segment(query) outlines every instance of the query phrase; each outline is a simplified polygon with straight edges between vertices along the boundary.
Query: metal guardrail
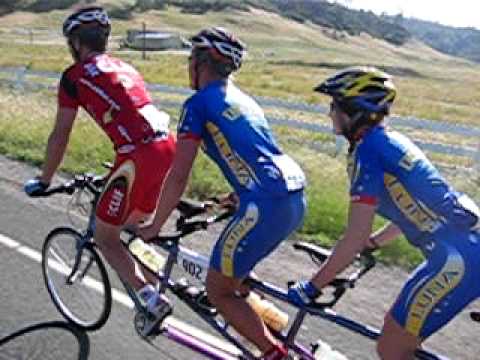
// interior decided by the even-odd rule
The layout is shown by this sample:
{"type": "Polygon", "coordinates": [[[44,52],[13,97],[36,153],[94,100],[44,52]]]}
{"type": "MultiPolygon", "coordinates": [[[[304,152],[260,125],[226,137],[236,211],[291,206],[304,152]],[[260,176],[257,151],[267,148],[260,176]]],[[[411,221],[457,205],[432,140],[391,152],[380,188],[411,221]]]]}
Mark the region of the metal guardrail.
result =
{"type": "MultiPolygon", "coordinates": [[[[469,137],[480,137],[480,128],[478,127],[459,125],[436,120],[421,119],[409,116],[405,116],[391,115],[393,127],[403,127],[413,129],[417,129],[440,133],[444,133],[469,137]]],[[[14,79],[2,81],[7,82],[17,88],[28,86],[38,87],[42,88],[49,87],[55,87],[51,84],[47,84],[36,81],[28,77],[38,77],[53,80],[58,80],[61,74],[54,72],[29,70],[25,67],[0,67],[0,73],[6,73],[14,79]]],[[[276,98],[262,97],[255,97],[261,106],[282,109],[305,112],[322,115],[326,115],[328,111],[327,107],[322,105],[315,105],[299,102],[293,102],[276,98]]],[[[414,142],[423,150],[437,153],[465,157],[472,159],[477,163],[480,158],[479,150],[465,147],[438,143],[419,141],[414,142]]],[[[294,120],[287,117],[268,116],[269,122],[275,125],[286,126],[298,129],[329,134],[332,133],[331,127],[326,125],[316,123],[294,120]]],[[[147,84],[148,90],[156,92],[161,92],[188,97],[194,92],[190,89],[161,84],[147,84]]],[[[161,105],[168,108],[180,107],[182,101],[162,100],[161,105]]],[[[336,145],[337,149],[342,146],[342,142],[337,141],[336,145]]]]}

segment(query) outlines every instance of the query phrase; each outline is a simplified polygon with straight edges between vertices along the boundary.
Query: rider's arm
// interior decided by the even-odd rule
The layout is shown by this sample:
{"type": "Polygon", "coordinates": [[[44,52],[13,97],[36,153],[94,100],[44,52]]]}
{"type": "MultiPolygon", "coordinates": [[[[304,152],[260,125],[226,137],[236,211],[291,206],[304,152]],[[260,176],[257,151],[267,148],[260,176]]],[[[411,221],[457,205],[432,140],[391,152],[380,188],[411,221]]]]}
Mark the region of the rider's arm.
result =
{"type": "Polygon", "coordinates": [[[175,209],[186,187],[192,166],[197,153],[200,142],[198,139],[190,138],[182,138],[178,140],[175,157],[171,168],[166,179],[159,199],[155,216],[151,225],[143,228],[137,234],[147,240],[156,236],[172,211],[175,209]]]}
{"type": "Polygon", "coordinates": [[[177,141],[176,151],[172,166],[168,174],[162,189],[160,197],[157,203],[157,209],[152,223],[149,227],[144,227],[136,233],[141,237],[146,240],[154,238],[158,233],[170,214],[177,205],[188,181],[189,175],[200,144],[203,136],[204,126],[206,118],[201,110],[204,104],[195,100],[195,95],[186,101],[183,107],[178,126],[177,133],[178,143],[177,141]]]}
{"type": "Polygon", "coordinates": [[[372,248],[376,248],[381,247],[403,234],[400,228],[393,223],[388,223],[382,228],[378,230],[372,234],[370,236],[367,240],[367,246],[372,248]]]}
{"type": "Polygon", "coordinates": [[[59,106],[57,110],[56,121],[53,129],[49,137],[46,152],[46,156],[42,171],[40,178],[42,182],[47,184],[51,182],[51,179],[61,162],[63,158],[69,139],[73,124],[77,114],[77,109],[73,108],[61,107],[59,106]]]}
{"type": "Polygon", "coordinates": [[[318,290],[329,283],[354,260],[356,255],[363,250],[371,232],[376,209],[375,205],[356,202],[350,202],[348,225],[345,233],[335,246],[330,257],[322,266],[316,275],[313,277],[312,282],[318,290]]]}

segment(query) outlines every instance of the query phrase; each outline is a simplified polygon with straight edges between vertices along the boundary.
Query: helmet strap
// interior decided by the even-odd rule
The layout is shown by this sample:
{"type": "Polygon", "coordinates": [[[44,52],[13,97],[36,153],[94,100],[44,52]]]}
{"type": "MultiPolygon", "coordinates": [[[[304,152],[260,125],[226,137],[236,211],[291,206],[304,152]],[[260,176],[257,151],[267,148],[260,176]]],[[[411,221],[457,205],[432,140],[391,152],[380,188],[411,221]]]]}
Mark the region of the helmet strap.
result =
{"type": "Polygon", "coordinates": [[[76,49],[71,36],[70,38],[69,36],[68,41],[68,45],[71,51],[71,53],[75,61],[76,62],[80,62],[80,54],[79,50],[76,49]]]}
{"type": "Polygon", "coordinates": [[[368,115],[363,111],[359,111],[350,116],[350,122],[342,124],[342,133],[349,142],[351,148],[358,140],[358,132],[362,127],[366,125],[362,118],[368,115]]]}
{"type": "Polygon", "coordinates": [[[194,70],[195,77],[193,81],[194,90],[199,90],[200,88],[200,81],[199,83],[200,75],[200,66],[207,62],[205,55],[201,52],[205,50],[195,49],[193,49],[191,57],[192,55],[195,59],[194,70]]]}
{"type": "Polygon", "coordinates": [[[200,76],[199,71],[200,65],[198,61],[195,61],[194,72],[195,76],[194,83],[194,90],[199,90],[199,78],[200,76]]]}

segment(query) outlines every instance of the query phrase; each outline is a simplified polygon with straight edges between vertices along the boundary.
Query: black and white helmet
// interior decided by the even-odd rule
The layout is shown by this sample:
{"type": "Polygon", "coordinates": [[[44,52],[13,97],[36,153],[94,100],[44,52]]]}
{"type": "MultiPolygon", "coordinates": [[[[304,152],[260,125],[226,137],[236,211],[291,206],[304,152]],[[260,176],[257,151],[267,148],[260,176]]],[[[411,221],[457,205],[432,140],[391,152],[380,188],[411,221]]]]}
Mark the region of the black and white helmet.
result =
{"type": "Polygon", "coordinates": [[[219,56],[223,57],[222,61],[225,59],[233,65],[233,70],[238,70],[241,66],[243,58],[246,53],[246,45],[238,39],[229,31],[221,27],[211,27],[213,28],[204,29],[190,39],[193,47],[193,49],[199,48],[210,49],[214,49],[219,56]]]}
{"type": "Polygon", "coordinates": [[[111,23],[107,13],[102,7],[95,6],[95,7],[84,8],[72,14],[64,21],[63,26],[63,35],[68,38],[78,26],[85,24],[96,23],[101,27],[105,28],[107,36],[109,35],[111,27],[111,23]]]}

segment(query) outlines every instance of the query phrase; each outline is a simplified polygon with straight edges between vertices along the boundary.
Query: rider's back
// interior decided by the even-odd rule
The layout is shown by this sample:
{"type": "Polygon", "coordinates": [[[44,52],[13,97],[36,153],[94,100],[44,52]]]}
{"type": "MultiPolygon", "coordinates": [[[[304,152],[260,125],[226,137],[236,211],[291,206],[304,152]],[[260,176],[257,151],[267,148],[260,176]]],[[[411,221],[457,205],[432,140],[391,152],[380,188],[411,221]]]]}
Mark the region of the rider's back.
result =
{"type": "Polygon", "coordinates": [[[285,194],[289,191],[297,190],[303,187],[303,174],[297,164],[281,151],[274,138],[260,106],[249,96],[236,87],[232,82],[216,81],[199,91],[186,102],[179,129],[180,137],[190,133],[202,139],[205,151],[218,165],[234,189],[239,193],[249,190],[268,196],[285,194]]]}
{"type": "Polygon", "coordinates": [[[466,195],[458,193],[450,186],[417,146],[406,137],[394,131],[390,131],[380,125],[374,128],[366,134],[353,155],[357,174],[353,174],[352,195],[363,187],[370,187],[372,192],[378,197],[379,213],[397,224],[411,242],[421,245],[422,240],[430,241],[432,235],[445,226],[457,226],[468,229],[476,223],[477,219],[462,201],[466,200],[466,195]]]}
{"type": "Polygon", "coordinates": [[[90,114],[109,137],[116,148],[128,144],[134,144],[154,134],[155,131],[165,130],[167,124],[161,124],[157,121],[150,121],[147,116],[142,115],[142,110],[151,103],[151,98],[146,89],[142,76],[130,65],[107,54],[100,54],[89,57],[85,61],[77,63],[66,69],[61,78],[59,90],[59,106],[74,108],[81,106],[90,114]]]}

